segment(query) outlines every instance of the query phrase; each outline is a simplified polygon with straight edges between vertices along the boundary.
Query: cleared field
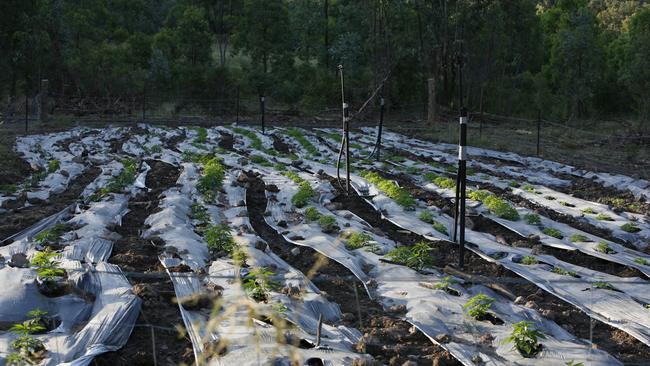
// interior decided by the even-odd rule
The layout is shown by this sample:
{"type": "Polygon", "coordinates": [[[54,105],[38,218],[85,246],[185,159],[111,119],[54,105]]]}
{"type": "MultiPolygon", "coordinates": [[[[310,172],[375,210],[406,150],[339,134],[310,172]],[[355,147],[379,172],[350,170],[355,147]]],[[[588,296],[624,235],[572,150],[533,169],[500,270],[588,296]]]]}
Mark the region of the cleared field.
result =
{"type": "Polygon", "coordinates": [[[383,163],[367,158],[374,145],[374,129],[361,129],[351,133],[352,191],[347,195],[337,178],[338,130],[274,128],[264,134],[247,126],[171,127],[140,125],[135,127],[77,128],[62,132],[18,137],[14,148],[32,169],[19,184],[4,187],[0,197],[0,280],[5,286],[0,302],[0,364],[172,364],[191,363],[221,365],[295,364],[302,365],[609,365],[650,363],[650,204],[650,182],[619,175],[587,171],[556,162],[478,148],[469,148],[467,249],[464,269],[457,268],[458,246],[452,242],[456,152],[453,145],[435,144],[391,132],[385,133],[383,163]],[[608,204],[596,199],[600,195],[615,199],[608,204]]]}

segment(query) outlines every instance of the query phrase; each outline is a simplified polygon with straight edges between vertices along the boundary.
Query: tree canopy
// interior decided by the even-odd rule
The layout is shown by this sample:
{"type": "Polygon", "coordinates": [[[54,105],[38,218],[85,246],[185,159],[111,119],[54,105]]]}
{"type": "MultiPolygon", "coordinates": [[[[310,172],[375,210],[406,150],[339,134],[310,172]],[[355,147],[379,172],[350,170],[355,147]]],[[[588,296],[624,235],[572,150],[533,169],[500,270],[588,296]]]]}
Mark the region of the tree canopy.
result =
{"type": "Polygon", "coordinates": [[[139,95],[144,88],[169,97],[210,98],[233,95],[236,86],[249,95],[267,95],[284,104],[307,108],[338,103],[336,66],[342,63],[347,71],[348,90],[353,102],[362,102],[390,71],[391,75],[384,92],[392,108],[416,108],[427,102],[427,79],[435,79],[437,103],[454,108],[458,105],[458,62],[463,62],[464,99],[471,109],[508,115],[533,116],[541,108],[549,118],[578,118],[608,115],[638,116],[647,121],[650,111],[650,2],[635,0],[232,0],[7,0],[0,2],[0,93],[5,98],[36,91],[40,79],[50,79],[50,92],[57,95],[104,97],[139,95]]]}

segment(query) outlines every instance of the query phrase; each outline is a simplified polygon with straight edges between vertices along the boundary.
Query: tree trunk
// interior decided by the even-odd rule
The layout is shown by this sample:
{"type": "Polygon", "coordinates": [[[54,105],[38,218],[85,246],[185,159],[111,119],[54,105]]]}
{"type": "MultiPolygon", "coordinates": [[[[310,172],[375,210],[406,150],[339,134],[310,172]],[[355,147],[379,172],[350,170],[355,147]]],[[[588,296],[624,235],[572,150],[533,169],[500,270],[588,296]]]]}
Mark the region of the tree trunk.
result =
{"type": "Polygon", "coordinates": [[[428,79],[428,93],[427,116],[427,124],[430,128],[435,124],[437,115],[436,105],[435,84],[435,78],[433,77],[428,79]]]}

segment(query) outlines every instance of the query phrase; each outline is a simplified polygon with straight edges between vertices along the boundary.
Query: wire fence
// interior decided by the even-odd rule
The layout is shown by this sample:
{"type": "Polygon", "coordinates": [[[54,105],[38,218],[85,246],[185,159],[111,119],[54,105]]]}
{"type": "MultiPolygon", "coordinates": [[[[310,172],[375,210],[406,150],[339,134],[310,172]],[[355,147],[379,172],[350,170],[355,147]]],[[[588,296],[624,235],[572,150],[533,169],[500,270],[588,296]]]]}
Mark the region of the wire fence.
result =
{"type": "MultiPolygon", "coordinates": [[[[25,131],[37,131],[43,120],[53,124],[71,120],[78,125],[154,123],[171,125],[194,124],[207,126],[234,123],[261,124],[263,120],[267,127],[280,126],[315,127],[341,127],[341,110],[338,104],[302,105],[288,105],[273,98],[243,95],[236,89],[222,96],[210,98],[197,98],[150,92],[128,97],[81,97],[53,94],[44,99],[38,96],[18,98],[7,106],[0,117],[2,123],[18,126],[24,124],[25,131]]],[[[555,121],[545,118],[543,111],[539,111],[538,118],[529,119],[475,112],[470,112],[470,122],[468,126],[468,145],[541,157],[564,162],[592,170],[613,172],[647,179],[650,175],[650,127],[624,120],[594,121],[555,121]]],[[[427,105],[417,103],[394,106],[387,102],[383,121],[385,128],[423,139],[438,142],[458,143],[457,113],[441,107],[432,123],[427,123],[427,105]]],[[[365,111],[354,119],[353,127],[377,125],[380,115],[379,101],[375,100],[365,111]]]]}

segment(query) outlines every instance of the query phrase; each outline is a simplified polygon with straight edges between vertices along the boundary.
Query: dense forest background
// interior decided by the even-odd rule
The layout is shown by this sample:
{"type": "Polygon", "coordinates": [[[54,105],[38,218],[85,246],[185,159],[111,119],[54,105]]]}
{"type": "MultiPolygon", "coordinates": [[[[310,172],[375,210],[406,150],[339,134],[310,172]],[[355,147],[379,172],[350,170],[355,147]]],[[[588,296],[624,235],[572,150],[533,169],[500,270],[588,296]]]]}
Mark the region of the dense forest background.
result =
{"type": "Polygon", "coordinates": [[[464,64],[463,79],[465,100],[471,110],[526,117],[534,116],[540,108],[548,118],[563,119],[603,118],[613,116],[649,121],[650,109],[650,4],[643,0],[2,0],[0,6],[0,94],[4,103],[20,95],[37,93],[40,79],[49,79],[49,93],[56,96],[111,98],[139,97],[146,88],[148,94],[167,99],[184,98],[202,99],[231,97],[237,87],[242,94],[253,97],[262,94],[294,108],[310,109],[339,103],[337,64],[345,65],[348,90],[353,103],[362,103],[390,71],[391,76],[383,91],[392,109],[420,108],[427,102],[427,80],[434,79],[438,105],[454,108],[458,105],[458,61],[464,64]]]}

